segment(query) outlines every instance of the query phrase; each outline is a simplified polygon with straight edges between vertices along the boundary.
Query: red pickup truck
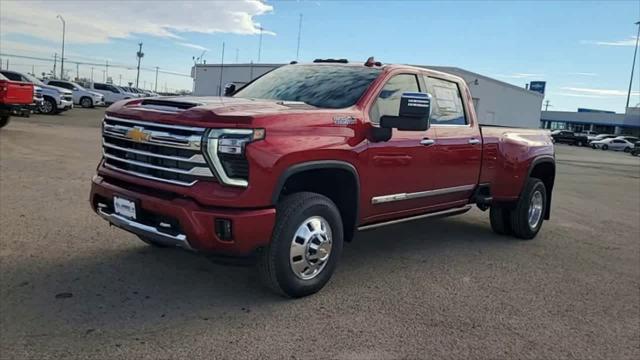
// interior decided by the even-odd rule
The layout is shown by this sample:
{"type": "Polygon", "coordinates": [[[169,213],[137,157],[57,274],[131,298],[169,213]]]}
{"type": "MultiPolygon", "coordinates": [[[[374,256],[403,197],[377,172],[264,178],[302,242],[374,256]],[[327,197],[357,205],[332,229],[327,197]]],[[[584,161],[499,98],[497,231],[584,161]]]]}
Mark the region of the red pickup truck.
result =
{"type": "Polygon", "coordinates": [[[468,87],[461,78],[427,69],[397,65],[335,63],[327,60],[311,64],[292,64],[275,69],[236,91],[232,85],[226,89],[228,97],[184,97],[125,100],[108,107],[103,124],[103,156],[92,182],[90,200],[93,210],[112,224],[137,235],[146,243],[157,246],[176,246],[212,254],[237,257],[255,255],[265,282],[273,289],[293,298],[308,295],[320,290],[334,273],[344,242],[352,239],[355,232],[427,217],[462,214],[475,205],[489,212],[493,231],[523,239],[535,238],[545,219],[549,219],[555,172],[554,150],[550,135],[546,131],[479,126],[468,87]]]}
{"type": "Polygon", "coordinates": [[[16,81],[12,81],[0,74],[0,128],[6,126],[9,122],[10,117],[13,112],[33,103],[34,95],[34,86],[30,83],[16,81]]]}

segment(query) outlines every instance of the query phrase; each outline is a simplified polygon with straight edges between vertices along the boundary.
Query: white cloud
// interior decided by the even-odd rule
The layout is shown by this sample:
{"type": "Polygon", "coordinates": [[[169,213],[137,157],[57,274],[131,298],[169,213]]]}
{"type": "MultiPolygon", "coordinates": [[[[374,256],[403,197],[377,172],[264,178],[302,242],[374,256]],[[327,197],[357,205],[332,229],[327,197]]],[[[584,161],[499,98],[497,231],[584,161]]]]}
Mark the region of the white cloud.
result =
{"type": "Polygon", "coordinates": [[[181,46],[190,48],[203,51],[208,51],[211,50],[203,46],[196,44],[184,42],[177,42],[176,44],[180,45],[181,46]]]}
{"type": "MultiPolygon", "coordinates": [[[[256,22],[254,17],[273,12],[273,7],[259,0],[209,1],[154,1],[100,2],[95,1],[83,2],[81,7],[79,1],[54,1],[21,2],[1,1],[0,19],[3,34],[25,34],[38,38],[58,42],[61,36],[61,21],[55,17],[60,13],[66,21],[66,42],[84,44],[105,43],[114,38],[128,38],[141,34],[177,39],[181,39],[179,32],[254,34],[259,33],[260,23],[256,22]]],[[[266,31],[265,34],[274,34],[266,31]]]]}
{"type": "Polygon", "coordinates": [[[597,73],[585,72],[570,72],[569,75],[575,75],[582,76],[595,77],[599,75],[597,73]]]}
{"type": "Polygon", "coordinates": [[[512,74],[496,74],[493,76],[504,78],[518,79],[535,78],[541,78],[545,76],[543,74],[529,73],[514,73],[512,74]]]}
{"type": "Polygon", "coordinates": [[[636,44],[636,36],[630,36],[628,39],[611,41],[595,41],[585,40],[581,41],[581,43],[586,44],[592,44],[602,46],[635,46],[636,44]]]}
{"type": "MultiPolygon", "coordinates": [[[[593,97],[622,97],[627,96],[627,91],[623,90],[600,89],[592,88],[563,87],[560,89],[565,90],[570,92],[568,93],[563,93],[563,95],[570,96],[593,97]]],[[[636,91],[632,91],[631,94],[632,96],[636,96],[640,95],[640,92],[636,91]]]]}

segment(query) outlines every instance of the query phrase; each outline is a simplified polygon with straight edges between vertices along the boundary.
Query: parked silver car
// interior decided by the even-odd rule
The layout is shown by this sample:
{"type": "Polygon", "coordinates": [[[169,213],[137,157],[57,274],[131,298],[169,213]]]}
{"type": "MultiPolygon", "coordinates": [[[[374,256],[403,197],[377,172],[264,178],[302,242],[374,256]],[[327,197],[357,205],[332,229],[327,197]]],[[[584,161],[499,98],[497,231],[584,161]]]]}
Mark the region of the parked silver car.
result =
{"type": "Polygon", "coordinates": [[[590,143],[593,149],[611,150],[629,152],[634,148],[634,144],[626,140],[618,138],[610,138],[602,140],[594,141],[590,143]]]}

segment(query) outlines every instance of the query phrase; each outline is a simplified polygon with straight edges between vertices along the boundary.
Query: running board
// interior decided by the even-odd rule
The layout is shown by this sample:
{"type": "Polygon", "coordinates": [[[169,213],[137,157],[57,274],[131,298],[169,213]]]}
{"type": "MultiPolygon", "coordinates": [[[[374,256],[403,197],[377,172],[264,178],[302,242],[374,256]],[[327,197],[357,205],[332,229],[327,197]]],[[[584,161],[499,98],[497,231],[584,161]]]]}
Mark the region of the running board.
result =
{"type": "Polygon", "coordinates": [[[358,227],[358,230],[361,231],[368,230],[384,226],[396,224],[405,222],[434,217],[449,216],[461,214],[468,211],[473,207],[470,205],[465,205],[465,206],[457,208],[450,209],[429,213],[403,218],[388,221],[366,225],[358,227]]]}

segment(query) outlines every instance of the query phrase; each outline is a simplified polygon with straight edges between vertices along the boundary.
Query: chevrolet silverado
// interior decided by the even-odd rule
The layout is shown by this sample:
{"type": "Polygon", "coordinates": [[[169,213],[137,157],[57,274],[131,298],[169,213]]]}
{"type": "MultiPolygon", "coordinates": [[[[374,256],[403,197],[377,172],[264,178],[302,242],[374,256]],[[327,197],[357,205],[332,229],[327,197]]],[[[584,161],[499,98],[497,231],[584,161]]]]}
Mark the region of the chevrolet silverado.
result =
{"type": "Polygon", "coordinates": [[[232,85],[226,88],[227,97],[170,97],[119,101],[106,110],[102,130],[103,156],[92,182],[90,201],[93,210],[108,222],[134,234],[149,245],[180,247],[210,254],[239,257],[254,256],[266,285],[287,296],[299,297],[318,292],[334,273],[344,244],[357,232],[424,218],[466,213],[474,204],[483,210],[490,209],[490,224],[495,233],[522,239],[534,238],[549,215],[555,174],[554,147],[548,131],[479,126],[469,89],[462,78],[445,73],[403,65],[385,65],[372,61],[353,65],[344,61],[318,60],[311,64],[290,64],[271,71],[236,91],[232,85]]]}

